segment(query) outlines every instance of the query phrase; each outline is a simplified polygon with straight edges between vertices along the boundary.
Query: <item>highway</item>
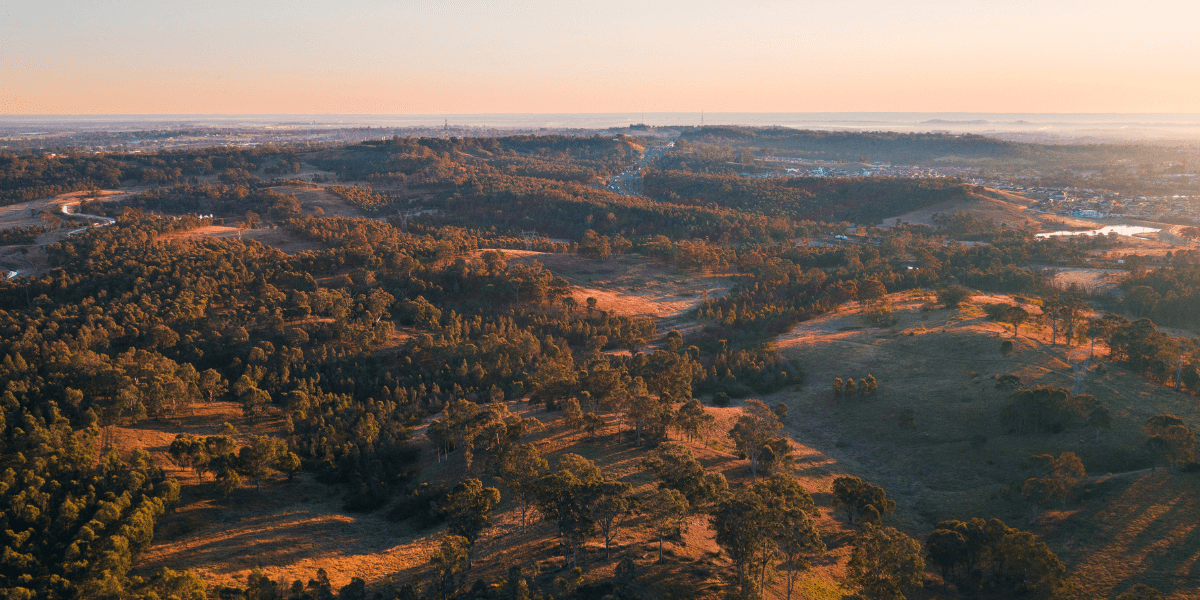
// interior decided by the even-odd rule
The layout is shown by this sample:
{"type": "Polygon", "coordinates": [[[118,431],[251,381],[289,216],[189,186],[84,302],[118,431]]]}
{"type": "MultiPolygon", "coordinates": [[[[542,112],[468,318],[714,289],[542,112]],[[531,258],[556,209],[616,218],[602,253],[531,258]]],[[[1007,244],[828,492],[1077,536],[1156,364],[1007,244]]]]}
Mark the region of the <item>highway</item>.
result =
{"type": "Polygon", "coordinates": [[[640,191],[634,190],[640,188],[641,170],[651,162],[659,157],[668,149],[674,146],[674,142],[670,142],[666,146],[653,148],[649,150],[635,163],[611,180],[608,186],[610,190],[623,195],[640,196],[640,191]]]}

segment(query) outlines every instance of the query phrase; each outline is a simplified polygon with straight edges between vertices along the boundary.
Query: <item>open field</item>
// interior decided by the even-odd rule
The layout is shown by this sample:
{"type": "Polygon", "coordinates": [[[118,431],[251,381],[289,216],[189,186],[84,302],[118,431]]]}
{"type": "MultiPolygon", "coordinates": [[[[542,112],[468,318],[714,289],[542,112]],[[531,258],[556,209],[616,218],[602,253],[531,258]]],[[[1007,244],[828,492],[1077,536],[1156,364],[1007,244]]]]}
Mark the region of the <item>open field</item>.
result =
{"type": "Polygon", "coordinates": [[[278,192],[295,196],[302,206],[318,207],[323,211],[325,216],[358,217],[364,216],[359,210],[347,204],[335,195],[322,188],[277,187],[272,189],[278,192]]]}
{"type": "Polygon", "coordinates": [[[1118,269],[1055,267],[1055,273],[1052,281],[1055,286],[1064,289],[1074,285],[1090,293],[1116,294],[1120,292],[1118,284],[1129,275],[1127,271],[1118,269]]]}

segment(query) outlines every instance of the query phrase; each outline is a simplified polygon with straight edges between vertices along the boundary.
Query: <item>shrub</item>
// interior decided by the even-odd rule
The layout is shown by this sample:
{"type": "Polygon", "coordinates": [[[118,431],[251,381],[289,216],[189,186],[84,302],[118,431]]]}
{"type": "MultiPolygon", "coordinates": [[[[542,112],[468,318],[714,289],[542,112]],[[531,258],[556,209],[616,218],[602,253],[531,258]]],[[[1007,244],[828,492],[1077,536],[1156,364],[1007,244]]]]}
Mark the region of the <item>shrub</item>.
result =
{"type": "Polygon", "coordinates": [[[971,297],[971,292],[960,286],[953,286],[937,291],[937,300],[948,308],[956,308],[964,301],[971,297]]]}

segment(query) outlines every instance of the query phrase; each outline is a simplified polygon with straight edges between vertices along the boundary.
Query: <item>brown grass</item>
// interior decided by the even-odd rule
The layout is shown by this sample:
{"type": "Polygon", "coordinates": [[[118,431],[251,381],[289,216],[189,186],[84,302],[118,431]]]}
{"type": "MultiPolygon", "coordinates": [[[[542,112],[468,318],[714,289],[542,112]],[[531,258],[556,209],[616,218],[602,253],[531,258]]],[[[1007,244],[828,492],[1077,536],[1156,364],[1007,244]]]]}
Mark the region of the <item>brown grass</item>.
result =
{"type": "Polygon", "coordinates": [[[356,218],[365,217],[363,213],[356,208],[345,203],[342,199],[323,188],[318,189],[308,188],[280,187],[274,189],[278,192],[295,196],[300,203],[307,208],[308,206],[319,207],[324,211],[324,215],[328,217],[339,216],[343,217],[356,218]]]}
{"type": "MultiPolygon", "coordinates": [[[[1010,328],[985,321],[979,303],[1013,300],[1003,296],[977,297],[961,310],[917,311],[926,298],[917,293],[892,296],[899,323],[887,329],[864,326],[855,307],[802,324],[777,342],[783,354],[802,360],[810,382],[800,391],[777,394],[768,401],[786,401],[799,422],[791,427],[793,438],[823,454],[824,468],[855,474],[884,487],[899,505],[892,523],[922,539],[938,520],[1000,517],[1013,526],[1033,530],[1045,539],[1067,564],[1071,581],[1089,597],[1103,596],[1145,580],[1175,598],[1195,597],[1200,591],[1195,579],[1177,574],[1181,568],[1192,569],[1193,560],[1156,561],[1156,556],[1193,557],[1200,549],[1195,537],[1177,534],[1148,536],[1143,545],[1122,545],[1121,541],[1142,521],[1161,532],[1196,509],[1194,497],[1185,493],[1191,476],[1179,475],[1163,484],[1176,491],[1172,497],[1139,490],[1150,483],[1140,473],[1096,480],[1099,491],[1084,492],[1084,501],[1068,504],[1066,511],[1048,510],[1031,523],[1029,510],[1014,489],[1029,475],[1024,462],[1033,454],[1075,451],[1095,475],[1104,475],[1110,462],[1105,453],[1138,449],[1145,438],[1140,427],[1149,416],[1169,411],[1195,424],[1200,418],[1194,399],[1148,381],[1109,363],[1105,374],[1087,370],[1084,389],[1113,411],[1115,425],[1095,443],[1092,431],[1078,425],[1061,434],[1007,435],[998,421],[1004,395],[993,388],[993,374],[1018,374],[1024,387],[1039,384],[1072,387],[1073,364],[1087,357],[1087,348],[1050,347],[1048,332],[1027,325],[1014,340],[1010,328]],[[830,389],[834,377],[863,377],[869,372],[879,380],[877,397],[834,400],[830,389]],[[917,428],[905,429],[898,426],[898,414],[907,407],[916,411],[917,428]],[[1001,355],[998,348],[1004,339],[1013,339],[1017,350],[1008,358],[1001,355]],[[980,450],[969,443],[976,433],[989,438],[980,450]],[[1103,578],[1096,574],[1101,568],[1112,572],[1103,578]]],[[[1097,353],[1103,357],[1107,350],[1098,344],[1097,353]]]]}

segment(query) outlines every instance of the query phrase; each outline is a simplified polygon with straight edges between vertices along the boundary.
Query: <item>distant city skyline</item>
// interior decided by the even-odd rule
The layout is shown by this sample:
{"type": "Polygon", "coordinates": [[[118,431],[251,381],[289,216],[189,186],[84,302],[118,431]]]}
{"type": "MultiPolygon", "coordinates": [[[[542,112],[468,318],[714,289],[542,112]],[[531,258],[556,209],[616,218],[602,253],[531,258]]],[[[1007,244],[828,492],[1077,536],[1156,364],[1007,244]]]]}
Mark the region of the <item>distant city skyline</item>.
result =
{"type": "Polygon", "coordinates": [[[6,41],[0,56],[0,114],[432,114],[684,112],[737,113],[859,112],[1086,113],[1200,113],[1200,55],[1193,40],[1200,4],[1187,2],[884,2],[872,0],[850,3],[770,2],[610,2],[587,5],[545,2],[344,3],[191,1],[155,3],[138,0],[113,6],[82,2],[0,4],[0,34],[6,41]]]}

